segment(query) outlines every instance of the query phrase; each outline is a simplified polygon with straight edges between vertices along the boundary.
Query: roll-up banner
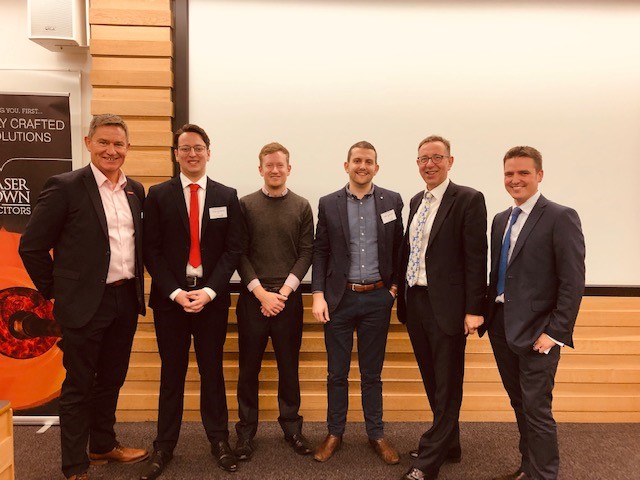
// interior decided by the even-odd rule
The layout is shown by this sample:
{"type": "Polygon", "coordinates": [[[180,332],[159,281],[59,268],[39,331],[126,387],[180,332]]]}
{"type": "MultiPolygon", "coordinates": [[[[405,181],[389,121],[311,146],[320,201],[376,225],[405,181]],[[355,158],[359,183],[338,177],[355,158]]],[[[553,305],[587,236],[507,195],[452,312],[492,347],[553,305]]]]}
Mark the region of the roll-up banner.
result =
{"type": "Polygon", "coordinates": [[[65,373],[62,363],[62,352],[59,347],[60,330],[52,315],[52,303],[37,292],[26,271],[18,254],[19,241],[44,184],[49,177],[72,170],[72,151],[69,94],[21,93],[0,93],[0,369],[0,399],[10,400],[15,415],[58,415],[58,398],[65,373]]]}

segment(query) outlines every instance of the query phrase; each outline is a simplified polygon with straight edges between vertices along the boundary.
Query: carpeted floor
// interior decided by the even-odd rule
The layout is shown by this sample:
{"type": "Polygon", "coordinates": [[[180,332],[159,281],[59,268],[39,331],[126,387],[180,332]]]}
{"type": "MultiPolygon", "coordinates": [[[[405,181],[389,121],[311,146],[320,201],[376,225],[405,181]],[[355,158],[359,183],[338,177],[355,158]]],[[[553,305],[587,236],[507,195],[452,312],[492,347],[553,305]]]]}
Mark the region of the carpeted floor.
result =
{"type": "MultiPolygon", "coordinates": [[[[357,479],[398,480],[411,464],[407,452],[415,446],[426,425],[422,423],[387,423],[385,432],[402,454],[401,464],[394,466],[385,466],[369,447],[362,423],[348,423],[344,446],[333,458],[321,465],[310,457],[297,456],[284,441],[277,423],[262,423],[255,441],[257,450],[251,462],[242,462],[237,473],[231,474],[221,471],[213,460],[202,426],[198,423],[184,423],[174,459],[160,478],[166,480],[200,479],[261,480],[316,479],[320,480],[357,479]]],[[[640,478],[640,424],[565,424],[559,424],[561,463],[560,480],[611,480],[640,478]]],[[[487,480],[495,476],[513,471],[519,463],[517,448],[517,431],[514,423],[465,423],[460,426],[463,454],[462,463],[442,466],[439,480],[487,480]]],[[[37,434],[38,427],[16,425],[14,429],[16,480],[54,480],[63,478],[60,467],[59,427],[53,427],[43,434],[37,434]]],[[[119,440],[126,445],[151,447],[155,432],[155,423],[125,423],[117,425],[119,440]]],[[[143,464],[125,465],[110,464],[106,466],[90,467],[90,480],[104,480],[137,479],[143,464]]],[[[305,434],[315,444],[321,442],[327,432],[323,423],[310,423],[305,425],[305,434]]],[[[236,437],[232,434],[232,447],[236,437]]]]}

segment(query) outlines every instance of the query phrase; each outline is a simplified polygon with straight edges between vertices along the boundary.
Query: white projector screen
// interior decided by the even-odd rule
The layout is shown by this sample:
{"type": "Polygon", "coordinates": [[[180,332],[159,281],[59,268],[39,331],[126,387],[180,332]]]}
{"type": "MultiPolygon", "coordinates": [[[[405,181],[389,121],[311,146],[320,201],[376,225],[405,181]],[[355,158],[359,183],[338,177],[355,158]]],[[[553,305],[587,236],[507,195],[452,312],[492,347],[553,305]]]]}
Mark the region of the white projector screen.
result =
{"type": "Polygon", "coordinates": [[[189,0],[189,120],[204,127],[213,140],[209,176],[237,189],[241,196],[257,190],[263,182],[257,171],[257,153],[263,144],[277,140],[291,151],[290,188],[310,200],[315,214],[319,197],[347,184],[343,165],[349,145],[364,139],[377,146],[380,170],[374,182],[403,194],[406,221],[409,198],[424,187],[415,163],[417,143],[431,133],[450,139],[455,160],[450,175],[453,181],[482,191],[486,197],[489,219],[512,203],[502,184],[502,158],[508,147],[531,144],[543,153],[545,175],[540,190],[551,200],[574,207],[581,215],[587,246],[587,285],[640,285],[640,220],[637,185],[640,179],[640,4],[636,2],[516,2],[246,1],[189,0]]]}

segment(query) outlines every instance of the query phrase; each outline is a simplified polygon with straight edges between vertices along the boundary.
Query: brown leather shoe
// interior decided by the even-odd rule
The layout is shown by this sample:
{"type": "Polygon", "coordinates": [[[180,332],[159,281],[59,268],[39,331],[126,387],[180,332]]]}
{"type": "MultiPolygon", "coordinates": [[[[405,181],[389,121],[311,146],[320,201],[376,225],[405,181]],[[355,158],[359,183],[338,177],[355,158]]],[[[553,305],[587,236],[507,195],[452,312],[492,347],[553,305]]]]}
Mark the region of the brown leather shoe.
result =
{"type": "Polygon", "coordinates": [[[377,454],[386,464],[390,465],[394,465],[399,463],[400,459],[398,452],[392,444],[386,438],[375,439],[369,439],[370,444],[377,454]]]}
{"type": "Polygon", "coordinates": [[[109,452],[101,454],[89,453],[89,456],[91,465],[103,465],[110,462],[131,463],[135,463],[144,460],[149,456],[149,452],[145,449],[129,448],[118,444],[109,452]]]}
{"type": "Polygon", "coordinates": [[[321,445],[317,448],[314,455],[314,459],[319,462],[325,462],[330,459],[337,450],[341,447],[342,441],[342,437],[332,435],[328,434],[321,445]]]}

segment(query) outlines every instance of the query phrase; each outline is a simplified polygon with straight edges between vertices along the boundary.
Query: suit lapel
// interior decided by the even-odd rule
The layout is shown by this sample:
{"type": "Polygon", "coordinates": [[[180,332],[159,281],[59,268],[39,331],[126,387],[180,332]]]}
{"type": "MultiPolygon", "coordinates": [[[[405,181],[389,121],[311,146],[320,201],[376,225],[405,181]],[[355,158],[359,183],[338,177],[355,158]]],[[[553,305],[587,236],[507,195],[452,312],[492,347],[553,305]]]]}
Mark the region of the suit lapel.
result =
{"type": "Polygon", "coordinates": [[[89,164],[85,169],[83,180],[88,193],[99,220],[99,222],[106,237],[108,238],[108,230],[106,216],[96,181],[90,166],[89,164]]]}
{"type": "Polygon", "coordinates": [[[176,175],[171,181],[171,188],[175,197],[175,200],[178,211],[184,226],[188,233],[189,231],[189,222],[188,215],[186,207],[185,198],[180,177],[176,175]]]}
{"type": "Polygon", "coordinates": [[[457,193],[457,186],[451,181],[444,194],[436,215],[434,222],[429,235],[429,240],[427,249],[431,246],[448,213],[455,201],[455,197],[457,193]]]}
{"type": "Polygon", "coordinates": [[[507,223],[511,213],[511,209],[506,210],[506,211],[499,213],[496,219],[495,227],[492,233],[491,250],[491,271],[497,274],[501,248],[502,248],[503,235],[505,231],[507,223]]]}
{"type": "Polygon", "coordinates": [[[207,227],[209,223],[209,208],[215,206],[214,195],[215,197],[215,184],[211,179],[207,178],[207,186],[205,194],[204,206],[202,218],[201,231],[200,235],[201,239],[204,238],[204,234],[207,227]]]}
{"type": "Polygon", "coordinates": [[[383,192],[379,192],[374,189],[374,197],[375,205],[376,221],[378,244],[378,251],[379,259],[385,258],[386,254],[386,247],[389,243],[385,236],[385,230],[381,215],[384,211],[385,207],[384,202],[384,196],[383,192]]]}
{"type": "Polygon", "coordinates": [[[141,214],[142,207],[140,201],[138,197],[133,190],[127,178],[127,183],[125,189],[126,197],[130,207],[133,219],[135,233],[138,235],[142,231],[141,214]]]}
{"type": "Polygon", "coordinates": [[[541,195],[535,205],[529,216],[526,220],[518,237],[510,259],[509,264],[514,260],[522,249],[523,246],[536,224],[544,212],[547,202],[546,198],[541,195]]]}
{"type": "Polygon", "coordinates": [[[338,214],[342,227],[345,240],[345,246],[349,251],[350,233],[347,210],[347,202],[346,193],[343,189],[337,193],[336,198],[336,203],[338,214]]]}

